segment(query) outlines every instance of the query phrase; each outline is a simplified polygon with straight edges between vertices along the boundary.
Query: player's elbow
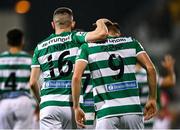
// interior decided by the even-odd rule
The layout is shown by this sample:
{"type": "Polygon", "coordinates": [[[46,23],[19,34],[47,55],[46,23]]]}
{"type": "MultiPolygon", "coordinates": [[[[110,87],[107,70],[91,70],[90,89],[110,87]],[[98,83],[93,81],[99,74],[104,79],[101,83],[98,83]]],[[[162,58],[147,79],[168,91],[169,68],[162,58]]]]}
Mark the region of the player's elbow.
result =
{"type": "Polygon", "coordinates": [[[151,65],[152,66],[147,66],[146,69],[149,75],[150,74],[156,75],[156,71],[155,67],[151,65]]]}
{"type": "Polygon", "coordinates": [[[74,74],[72,80],[74,82],[80,82],[81,81],[81,77],[78,75],[74,74]]]}
{"type": "Polygon", "coordinates": [[[32,79],[30,79],[29,84],[30,88],[33,89],[37,83],[38,82],[32,79]]]}

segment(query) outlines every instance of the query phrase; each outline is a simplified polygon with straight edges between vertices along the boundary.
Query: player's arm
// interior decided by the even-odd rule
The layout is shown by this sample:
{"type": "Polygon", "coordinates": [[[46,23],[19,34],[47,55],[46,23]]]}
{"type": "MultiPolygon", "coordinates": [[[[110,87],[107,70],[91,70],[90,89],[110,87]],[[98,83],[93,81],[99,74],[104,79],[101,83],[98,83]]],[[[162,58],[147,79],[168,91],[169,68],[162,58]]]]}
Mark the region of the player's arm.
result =
{"type": "Polygon", "coordinates": [[[137,55],[137,59],[138,61],[142,66],[142,67],[146,69],[147,73],[147,78],[149,86],[149,97],[147,102],[145,106],[144,117],[145,115],[145,120],[149,120],[151,118],[156,114],[157,110],[156,100],[157,98],[157,84],[156,71],[154,66],[152,62],[146,52],[145,51],[137,55]]]}
{"type": "Polygon", "coordinates": [[[30,87],[34,95],[38,102],[39,104],[40,102],[40,98],[39,91],[38,82],[40,74],[40,67],[33,67],[31,70],[30,83],[30,87]]]}
{"type": "Polygon", "coordinates": [[[84,122],[85,120],[85,115],[83,111],[80,107],[79,100],[81,89],[81,82],[82,76],[87,65],[88,61],[88,44],[83,44],[78,52],[78,55],[76,59],[77,59],[75,65],[74,71],[72,79],[72,94],[73,104],[73,108],[75,112],[75,118],[77,125],[83,128],[85,128],[84,122]]]}
{"type": "Polygon", "coordinates": [[[112,24],[112,22],[107,19],[100,19],[96,21],[96,29],[93,31],[87,33],[86,36],[86,41],[89,42],[94,42],[98,41],[103,40],[108,36],[108,30],[105,24],[106,23],[108,22],[112,24]]]}
{"type": "Polygon", "coordinates": [[[162,87],[168,88],[169,87],[173,87],[175,85],[176,81],[176,76],[174,70],[174,66],[175,62],[174,58],[170,55],[165,55],[163,62],[162,60],[162,65],[166,71],[167,73],[168,74],[164,77],[161,77],[160,80],[160,84],[158,84],[162,87]]]}
{"type": "Polygon", "coordinates": [[[40,65],[38,59],[39,53],[38,55],[39,50],[38,52],[38,47],[36,47],[34,51],[34,53],[32,61],[31,69],[30,82],[30,87],[34,95],[38,102],[39,104],[40,102],[40,98],[39,91],[38,82],[40,75],[40,65]]]}
{"type": "Polygon", "coordinates": [[[72,80],[72,94],[73,104],[73,108],[75,112],[75,117],[77,125],[83,128],[85,128],[84,122],[85,120],[85,115],[81,108],[80,107],[79,100],[81,89],[81,83],[82,75],[87,65],[87,62],[80,60],[78,60],[77,62],[76,60],[74,72],[72,80]]]}
{"type": "Polygon", "coordinates": [[[83,74],[85,69],[87,65],[87,62],[80,60],[78,60],[77,62],[76,60],[74,72],[72,79],[72,89],[73,103],[73,107],[75,108],[79,107],[79,99],[80,95],[81,87],[82,74],[83,74]]]}

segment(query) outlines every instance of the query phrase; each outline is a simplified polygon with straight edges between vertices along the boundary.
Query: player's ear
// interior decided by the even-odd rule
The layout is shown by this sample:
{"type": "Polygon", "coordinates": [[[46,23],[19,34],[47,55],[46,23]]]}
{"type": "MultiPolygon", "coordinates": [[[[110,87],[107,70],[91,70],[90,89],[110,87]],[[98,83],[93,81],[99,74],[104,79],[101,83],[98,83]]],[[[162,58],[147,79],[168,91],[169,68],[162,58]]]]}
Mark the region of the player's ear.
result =
{"type": "Polygon", "coordinates": [[[75,21],[72,21],[72,26],[71,24],[72,29],[75,28],[75,21]]]}
{"type": "Polygon", "coordinates": [[[53,21],[51,23],[52,28],[55,29],[55,25],[53,21]]]}

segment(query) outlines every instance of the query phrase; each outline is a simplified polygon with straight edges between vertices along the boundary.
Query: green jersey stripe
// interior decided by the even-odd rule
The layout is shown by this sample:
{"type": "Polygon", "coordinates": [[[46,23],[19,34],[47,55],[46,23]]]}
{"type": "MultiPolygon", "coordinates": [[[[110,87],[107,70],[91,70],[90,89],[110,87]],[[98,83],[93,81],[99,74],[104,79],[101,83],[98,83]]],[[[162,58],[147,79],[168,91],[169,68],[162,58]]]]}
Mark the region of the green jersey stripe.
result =
{"type": "Polygon", "coordinates": [[[86,122],[85,120],[85,125],[93,125],[94,124],[94,120],[87,120],[86,122]]]}
{"type": "Polygon", "coordinates": [[[148,83],[146,82],[142,82],[140,83],[139,81],[138,85],[139,87],[146,86],[148,87],[148,83]]]}
{"type": "MultiPolygon", "coordinates": [[[[93,95],[91,91],[90,92],[86,92],[84,93],[84,97],[87,99],[93,99],[93,95]]],[[[87,89],[86,88],[86,90],[87,90],[87,89]]]]}
{"type": "MultiPolygon", "coordinates": [[[[29,77],[16,77],[16,82],[28,82],[29,81],[29,77]]],[[[2,77],[0,77],[0,83],[5,82],[6,82],[8,78],[2,77]]]]}
{"type": "Polygon", "coordinates": [[[0,65],[0,70],[6,69],[11,70],[11,69],[16,70],[17,69],[28,70],[32,69],[30,67],[30,65],[24,65],[20,64],[22,65],[0,65]]]}
{"type": "MultiPolygon", "coordinates": [[[[15,92],[12,90],[0,90],[0,94],[1,94],[9,92],[15,92]]],[[[18,91],[22,92],[21,91],[30,93],[30,90],[28,89],[22,88],[24,89],[16,90],[16,92],[18,91]]]]}
{"type": "Polygon", "coordinates": [[[62,107],[71,106],[72,108],[73,104],[74,103],[70,102],[56,101],[55,101],[51,100],[53,101],[42,102],[44,103],[40,104],[40,109],[42,109],[49,106],[60,106],[62,107]]]}
{"type": "Polygon", "coordinates": [[[41,89],[41,93],[40,91],[41,94],[39,95],[43,96],[53,94],[60,94],[67,95],[71,94],[71,88],[50,88],[46,89],[41,89]]]}
{"type": "Polygon", "coordinates": [[[91,106],[83,106],[83,104],[81,108],[84,110],[85,113],[95,112],[94,106],[90,107],[91,106]]]}

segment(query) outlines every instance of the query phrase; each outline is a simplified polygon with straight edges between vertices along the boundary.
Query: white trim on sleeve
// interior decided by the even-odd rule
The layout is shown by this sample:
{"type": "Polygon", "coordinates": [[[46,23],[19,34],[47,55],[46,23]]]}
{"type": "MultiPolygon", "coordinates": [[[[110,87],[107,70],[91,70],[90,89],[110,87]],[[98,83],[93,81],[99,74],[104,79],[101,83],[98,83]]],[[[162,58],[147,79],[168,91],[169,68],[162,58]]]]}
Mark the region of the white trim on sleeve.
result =
{"type": "Polygon", "coordinates": [[[84,59],[77,59],[76,62],[79,61],[83,61],[87,63],[88,63],[88,61],[84,59]]]}
{"type": "Polygon", "coordinates": [[[141,51],[137,53],[136,56],[137,56],[142,53],[146,53],[146,51],[141,51]]]}
{"type": "Polygon", "coordinates": [[[35,68],[38,67],[39,69],[40,65],[31,65],[31,68],[35,68]]]}

